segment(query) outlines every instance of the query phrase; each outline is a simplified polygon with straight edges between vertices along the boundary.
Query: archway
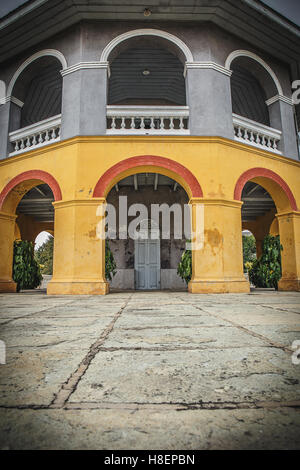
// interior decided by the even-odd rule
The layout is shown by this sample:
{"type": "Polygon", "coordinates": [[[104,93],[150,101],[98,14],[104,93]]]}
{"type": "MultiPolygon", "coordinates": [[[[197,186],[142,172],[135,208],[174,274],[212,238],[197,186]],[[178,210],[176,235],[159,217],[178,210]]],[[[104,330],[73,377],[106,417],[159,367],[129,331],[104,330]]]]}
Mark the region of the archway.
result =
{"type": "Polygon", "coordinates": [[[9,126],[8,130],[10,135],[9,153],[12,153],[32,148],[45,142],[57,140],[59,138],[60,126],[60,120],[62,105],[62,82],[61,69],[66,68],[67,64],[63,55],[58,51],[49,49],[41,51],[28,58],[18,69],[13,76],[8,86],[7,93],[10,101],[9,118],[9,126]]]}
{"type": "Polygon", "coordinates": [[[234,193],[234,198],[244,202],[242,210],[243,228],[249,229],[255,236],[257,243],[257,256],[261,255],[261,245],[265,236],[269,234],[275,235],[279,234],[283,250],[281,254],[282,264],[282,278],[279,284],[279,289],[284,290],[299,290],[299,268],[297,258],[298,223],[299,215],[295,199],[291,190],[285,181],[273,171],[261,168],[254,168],[241,175],[236,185],[234,193]]]}
{"type": "Polygon", "coordinates": [[[0,280],[0,290],[3,292],[10,291],[14,292],[16,287],[12,279],[13,242],[16,238],[34,243],[37,234],[43,230],[54,230],[54,213],[52,202],[61,199],[61,190],[56,180],[48,173],[37,170],[22,173],[11,180],[3,190],[0,195],[0,215],[1,231],[0,251],[1,259],[6,261],[1,263],[0,280]]]}
{"type": "Polygon", "coordinates": [[[160,156],[144,155],[129,158],[121,161],[107,170],[101,177],[96,184],[93,193],[93,197],[105,197],[118,180],[123,177],[124,178],[138,172],[154,172],[161,173],[177,181],[186,191],[189,197],[200,198],[204,196],[200,185],[196,177],[185,167],[176,161],[160,156]]]}
{"type": "Polygon", "coordinates": [[[107,129],[109,134],[122,133],[154,134],[159,133],[188,133],[188,112],[184,71],[185,63],[192,60],[192,56],[188,48],[180,39],[163,31],[152,29],[142,29],[128,32],[116,38],[107,45],[102,54],[101,61],[109,62],[108,98],[107,119],[107,129]]]}
{"type": "MultiPolygon", "coordinates": [[[[181,164],[167,158],[156,156],[139,156],[124,160],[107,170],[98,181],[93,192],[93,198],[106,198],[107,202],[119,207],[115,200],[120,196],[126,196],[130,199],[128,204],[144,204],[148,210],[144,218],[151,218],[149,212],[151,203],[161,206],[164,202],[169,209],[174,209],[173,205],[177,202],[179,211],[176,216],[180,218],[179,212],[184,217],[184,208],[191,198],[201,198],[203,194],[199,183],[193,174],[181,164]]],[[[169,242],[161,240],[160,248],[162,255],[160,259],[160,268],[166,272],[160,272],[162,282],[160,288],[184,288],[183,284],[177,275],[177,266],[185,246],[185,242],[189,237],[180,237],[177,243],[172,232],[169,242]]],[[[127,228],[126,231],[126,242],[122,243],[121,251],[128,262],[124,262],[121,269],[131,269],[130,279],[127,275],[126,280],[131,279],[130,285],[132,289],[135,282],[134,277],[134,270],[137,271],[134,256],[130,258],[129,252],[134,253],[134,240],[127,241],[127,228]]],[[[112,242],[112,248],[115,253],[119,248],[120,242],[112,242]]],[[[180,220],[180,224],[183,229],[185,221],[180,220]]],[[[172,216],[175,221],[175,211],[172,216]]],[[[188,219],[191,214],[187,214],[188,219]]],[[[160,230],[162,229],[160,220],[160,230]]]]}

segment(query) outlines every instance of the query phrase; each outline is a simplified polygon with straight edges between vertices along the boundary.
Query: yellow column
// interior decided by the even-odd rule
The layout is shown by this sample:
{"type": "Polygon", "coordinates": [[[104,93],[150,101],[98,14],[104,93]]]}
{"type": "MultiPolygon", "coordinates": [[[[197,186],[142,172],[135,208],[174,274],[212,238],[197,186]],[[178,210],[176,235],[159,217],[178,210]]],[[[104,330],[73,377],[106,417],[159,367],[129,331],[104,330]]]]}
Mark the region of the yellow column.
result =
{"type": "Polygon", "coordinates": [[[14,237],[15,231],[15,220],[17,216],[1,212],[0,213],[0,293],[11,292],[16,292],[16,284],[12,278],[13,252],[14,237]]]}
{"type": "Polygon", "coordinates": [[[282,277],[278,284],[279,291],[300,291],[300,212],[292,211],[290,212],[277,214],[279,229],[280,240],[284,250],[281,252],[282,262],[282,277]]]}
{"type": "Polygon", "coordinates": [[[54,258],[53,277],[47,288],[47,294],[94,295],[103,295],[108,293],[109,289],[109,285],[105,278],[105,240],[100,238],[101,234],[104,229],[103,217],[99,217],[99,207],[103,207],[105,203],[105,199],[101,198],[92,198],[94,199],[65,201],[53,203],[55,210],[55,218],[54,229],[55,233],[54,244],[54,258]]]}
{"type": "Polygon", "coordinates": [[[250,291],[249,283],[245,278],[243,272],[242,232],[241,209],[242,203],[238,201],[228,200],[202,199],[191,199],[190,203],[192,206],[192,223],[193,231],[197,233],[199,239],[196,248],[192,253],[193,275],[189,285],[189,292],[194,293],[246,293],[250,291]],[[203,234],[203,242],[202,247],[200,242],[201,236],[201,231],[203,234]]]}

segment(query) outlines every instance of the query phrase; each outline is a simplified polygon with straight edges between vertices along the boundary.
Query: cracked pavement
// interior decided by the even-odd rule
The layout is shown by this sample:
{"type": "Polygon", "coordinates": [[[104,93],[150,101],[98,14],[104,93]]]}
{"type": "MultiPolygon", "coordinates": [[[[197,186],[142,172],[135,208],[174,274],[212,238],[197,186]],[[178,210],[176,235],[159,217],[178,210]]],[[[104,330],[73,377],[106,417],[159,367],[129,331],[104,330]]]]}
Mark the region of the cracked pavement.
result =
{"type": "Polygon", "coordinates": [[[292,363],[292,342],[300,339],[300,294],[255,290],[251,294],[191,295],[185,292],[129,292],[113,293],[108,296],[47,296],[44,291],[0,295],[0,339],[6,343],[6,365],[0,365],[0,449],[222,449],[300,449],[300,366],[292,363]]]}

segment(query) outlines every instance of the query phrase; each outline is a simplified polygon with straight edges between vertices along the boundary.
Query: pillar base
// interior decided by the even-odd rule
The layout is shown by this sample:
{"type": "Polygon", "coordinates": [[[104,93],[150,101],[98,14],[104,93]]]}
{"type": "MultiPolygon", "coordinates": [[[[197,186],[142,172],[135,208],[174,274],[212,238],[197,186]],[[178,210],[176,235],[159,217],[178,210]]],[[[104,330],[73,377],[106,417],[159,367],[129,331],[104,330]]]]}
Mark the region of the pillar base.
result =
{"type": "Polygon", "coordinates": [[[250,286],[249,282],[245,279],[238,280],[208,280],[190,281],[188,287],[188,291],[193,294],[201,294],[236,293],[250,293],[250,286]]]}
{"type": "Polygon", "coordinates": [[[55,281],[50,281],[47,287],[47,294],[50,295],[105,295],[109,293],[109,282],[93,281],[57,281],[53,280],[55,281]]]}
{"type": "Polygon", "coordinates": [[[299,292],[300,290],[300,279],[281,279],[278,283],[278,290],[281,291],[294,291],[299,292]]]}
{"type": "Polygon", "coordinates": [[[16,293],[17,289],[17,284],[13,281],[1,281],[0,279],[0,293],[16,293]]]}

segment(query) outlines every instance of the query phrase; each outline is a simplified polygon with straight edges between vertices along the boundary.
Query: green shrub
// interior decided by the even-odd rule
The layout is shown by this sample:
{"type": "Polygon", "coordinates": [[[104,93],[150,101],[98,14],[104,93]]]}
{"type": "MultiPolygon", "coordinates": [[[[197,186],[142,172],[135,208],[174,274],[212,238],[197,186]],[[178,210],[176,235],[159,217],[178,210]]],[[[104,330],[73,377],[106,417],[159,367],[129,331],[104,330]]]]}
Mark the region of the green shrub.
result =
{"type": "Polygon", "coordinates": [[[110,249],[108,242],[106,240],[105,251],[105,275],[107,280],[110,281],[112,280],[113,276],[115,276],[116,272],[116,262],[115,262],[113,254],[110,249]]]}
{"type": "Polygon", "coordinates": [[[190,250],[185,250],[183,254],[182,255],[181,260],[178,266],[177,273],[186,283],[187,284],[189,283],[192,277],[192,251],[190,250]]]}
{"type": "Polygon", "coordinates": [[[278,282],[280,279],[282,274],[281,267],[281,252],[283,249],[281,245],[279,236],[274,237],[269,235],[265,237],[263,244],[263,254],[259,259],[254,261],[252,267],[249,271],[249,278],[251,282],[255,287],[268,288],[273,288],[278,289],[278,282]]]}
{"type": "Polygon", "coordinates": [[[244,271],[248,270],[247,266],[249,266],[249,263],[253,263],[256,258],[256,241],[253,235],[246,236],[244,235],[242,236],[243,246],[243,255],[244,267],[244,271]]]}
{"type": "Polygon", "coordinates": [[[26,241],[15,241],[14,244],[13,271],[13,279],[16,283],[18,292],[23,289],[33,289],[37,287],[41,284],[42,276],[40,272],[39,266],[34,257],[34,248],[32,242],[26,241]]]}

